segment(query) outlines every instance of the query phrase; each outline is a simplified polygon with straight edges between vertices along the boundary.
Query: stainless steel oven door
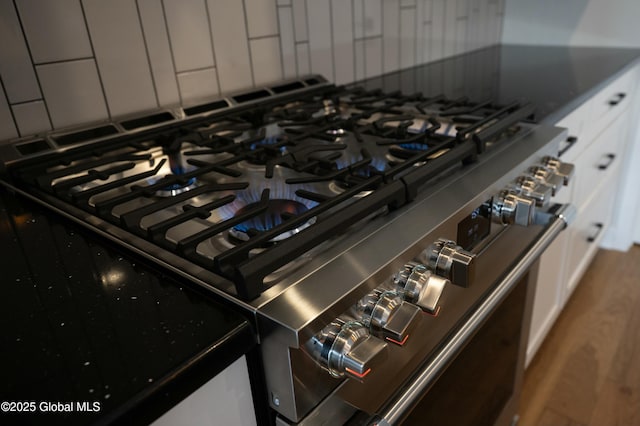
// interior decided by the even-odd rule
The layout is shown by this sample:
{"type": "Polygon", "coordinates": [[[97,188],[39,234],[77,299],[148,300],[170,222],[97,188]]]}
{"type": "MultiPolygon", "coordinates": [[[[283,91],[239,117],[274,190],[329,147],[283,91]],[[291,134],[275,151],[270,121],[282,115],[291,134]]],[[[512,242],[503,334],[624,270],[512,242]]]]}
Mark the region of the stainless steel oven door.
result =
{"type": "MultiPolygon", "coordinates": [[[[411,382],[398,391],[395,397],[368,423],[374,425],[453,425],[457,426],[474,425],[509,425],[515,422],[524,367],[524,363],[539,256],[566,226],[572,215],[572,206],[567,206],[554,218],[513,268],[508,271],[494,289],[425,367],[416,374],[411,382]]],[[[354,423],[361,423],[361,418],[354,423]]]]}

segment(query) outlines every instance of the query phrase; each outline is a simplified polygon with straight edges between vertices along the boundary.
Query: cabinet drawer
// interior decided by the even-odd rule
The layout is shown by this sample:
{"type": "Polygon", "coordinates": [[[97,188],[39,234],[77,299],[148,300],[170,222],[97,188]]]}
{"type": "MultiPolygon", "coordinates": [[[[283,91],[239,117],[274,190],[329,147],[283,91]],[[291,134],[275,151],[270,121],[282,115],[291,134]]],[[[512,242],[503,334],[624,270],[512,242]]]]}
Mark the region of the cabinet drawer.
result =
{"type": "Polygon", "coordinates": [[[612,120],[618,115],[625,111],[630,103],[630,99],[633,89],[635,73],[635,69],[624,74],[593,97],[588,103],[591,103],[589,115],[589,119],[587,123],[586,129],[592,137],[596,136],[607,127],[612,120]]]}
{"type": "MultiPolygon", "coordinates": [[[[568,229],[569,233],[567,271],[566,275],[568,278],[566,285],[566,298],[568,298],[589,264],[596,251],[609,223],[613,209],[613,203],[615,192],[612,187],[603,187],[580,212],[578,218],[574,224],[568,229]]],[[[608,179],[607,184],[614,184],[614,179],[608,179]]]]}
{"type": "Polygon", "coordinates": [[[608,128],[601,133],[596,139],[576,160],[576,186],[574,194],[574,201],[577,207],[581,208],[589,202],[594,193],[598,192],[602,188],[603,182],[613,176],[620,167],[626,134],[628,113],[624,113],[610,124],[608,128]]]}
{"type": "Polygon", "coordinates": [[[589,110],[591,103],[587,101],[574,110],[557,123],[556,126],[568,129],[568,136],[566,140],[561,142],[558,155],[566,162],[573,162],[578,155],[582,152],[587,144],[584,131],[585,123],[589,117],[589,110]]]}

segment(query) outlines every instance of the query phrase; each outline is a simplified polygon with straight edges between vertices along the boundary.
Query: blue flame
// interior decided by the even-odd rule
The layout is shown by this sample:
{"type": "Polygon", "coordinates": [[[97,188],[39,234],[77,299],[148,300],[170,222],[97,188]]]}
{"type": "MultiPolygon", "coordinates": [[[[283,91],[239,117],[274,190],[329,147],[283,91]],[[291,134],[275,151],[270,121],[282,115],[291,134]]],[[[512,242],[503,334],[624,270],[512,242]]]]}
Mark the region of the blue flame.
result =
{"type": "Polygon", "coordinates": [[[422,143],[406,143],[402,144],[402,142],[399,146],[404,149],[414,151],[425,151],[429,149],[429,145],[422,143]]]}

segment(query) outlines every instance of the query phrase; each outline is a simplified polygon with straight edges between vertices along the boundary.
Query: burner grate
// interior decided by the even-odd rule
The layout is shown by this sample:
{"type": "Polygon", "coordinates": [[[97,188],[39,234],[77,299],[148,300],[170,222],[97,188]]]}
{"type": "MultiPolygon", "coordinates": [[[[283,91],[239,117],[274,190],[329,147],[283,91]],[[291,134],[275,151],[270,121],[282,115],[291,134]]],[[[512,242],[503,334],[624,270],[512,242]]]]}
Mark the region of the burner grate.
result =
{"type": "Polygon", "coordinates": [[[73,206],[131,233],[133,245],[138,237],[234,282],[237,295],[245,300],[256,298],[265,288],[264,277],[377,211],[399,208],[417,197],[421,188],[449,169],[473,162],[488,144],[532,114],[532,107],[515,103],[500,107],[487,100],[476,104],[465,98],[450,100],[442,95],[432,97],[333,86],[285,100],[266,99],[248,109],[228,110],[215,116],[201,117],[160,128],[69,149],[11,169],[13,177],[32,192],[63,208],[73,206]],[[205,241],[223,236],[233,243],[218,251],[203,254],[198,248],[205,241]],[[241,199],[250,190],[255,199],[241,199]]]}

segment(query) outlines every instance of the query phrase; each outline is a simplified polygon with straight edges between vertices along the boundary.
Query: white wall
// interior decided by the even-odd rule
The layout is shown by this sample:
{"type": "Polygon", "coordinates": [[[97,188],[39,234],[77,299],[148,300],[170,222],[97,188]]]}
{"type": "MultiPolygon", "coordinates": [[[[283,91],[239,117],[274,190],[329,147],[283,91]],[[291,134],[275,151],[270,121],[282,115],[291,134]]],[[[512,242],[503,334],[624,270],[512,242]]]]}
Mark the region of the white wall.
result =
{"type": "Polygon", "coordinates": [[[640,47],[640,0],[506,0],[502,39],[503,43],[592,46],[640,47]]]}
{"type": "Polygon", "coordinates": [[[244,89],[286,78],[318,73],[337,83],[346,83],[498,43],[500,39],[504,0],[109,0],[0,0],[0,141],[172,105],[196,103],[220,93],[244,89]]]}

